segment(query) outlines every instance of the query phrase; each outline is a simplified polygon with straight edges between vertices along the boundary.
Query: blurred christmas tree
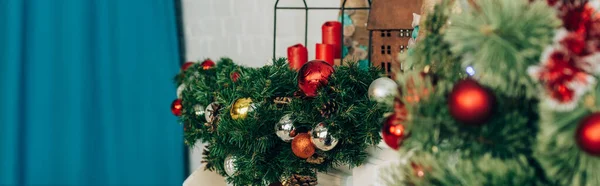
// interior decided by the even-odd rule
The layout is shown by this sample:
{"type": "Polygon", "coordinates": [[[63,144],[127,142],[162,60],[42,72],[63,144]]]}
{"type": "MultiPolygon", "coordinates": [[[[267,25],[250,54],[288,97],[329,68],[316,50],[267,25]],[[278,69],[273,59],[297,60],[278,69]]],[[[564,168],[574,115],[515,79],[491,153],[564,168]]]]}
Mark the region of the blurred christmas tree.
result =
{"type": "Polygon", "coordinates": [[[401,92],[395,101],[396,111],[387,119],[382,132],[384,139],[395,139],[386,141],[391,146],[399,149],[403,161],[383,174],[383,178],[392,185],[600,185],[600,113],[598,109],[600,89],[595,85],[600,71],[600,19],[586,0],[558,0],[538,1],[514,0],[466,0],[461,12],[451,12],[454,0],[444,0],[429,14],[421,27],[426,35],[420,40],[407,60],[409,70],[396,76],[401,92]]]}

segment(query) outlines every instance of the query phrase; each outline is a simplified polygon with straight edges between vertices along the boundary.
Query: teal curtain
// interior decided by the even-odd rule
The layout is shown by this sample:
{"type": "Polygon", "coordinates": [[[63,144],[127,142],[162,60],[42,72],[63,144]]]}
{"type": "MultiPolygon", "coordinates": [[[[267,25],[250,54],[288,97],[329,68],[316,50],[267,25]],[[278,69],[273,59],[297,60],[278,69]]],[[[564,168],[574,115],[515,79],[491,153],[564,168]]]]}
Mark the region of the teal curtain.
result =
{"type": "Polygon", "coordinates": [[[181,185],[184,177],[182,129],[168,107],[175,96],[175,89],[172,78],[179,70],[179,51],[175,2],[171,0],[0,0],[0,185],[181,185]]]}

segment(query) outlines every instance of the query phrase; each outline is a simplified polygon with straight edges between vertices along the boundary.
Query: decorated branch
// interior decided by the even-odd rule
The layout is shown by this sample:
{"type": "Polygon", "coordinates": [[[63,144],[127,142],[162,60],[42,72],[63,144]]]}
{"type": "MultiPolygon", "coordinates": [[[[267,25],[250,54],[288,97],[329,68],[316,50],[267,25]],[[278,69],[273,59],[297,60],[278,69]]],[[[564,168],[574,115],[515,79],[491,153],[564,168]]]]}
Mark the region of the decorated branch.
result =
{"type": "Polygon", "coordinates": [[[399,150],[404,162],[390,168],[381,176],[391,185],[600,185],[600,91],[596,84],[600,70],[600,17],[587,1],[579,0],[529,1],[523,0],[501,0],[489,1],[465,0],[461,11],[453,12],[454,3],[460,3],[464,1],[443,0],[426,17],[421,27],[423,35],[406,59],[409,70],[397,75],[396,82],[401,90],[393,101],[387,101],[395,105],[394,113],[386,118],[382,133],[384,140],[391,147],[399,150]]]}
{"type": "Polygon", "coordinates": [[[215,63],[209,60],[199,63],[191,63],[183,65],[181,73],[177,75],[176,80],[179,85],[179,98],[173,102],[172,109],[173,113],[179,116],[185,130],[185,143],[193,147],[198,140],[208,144],[204,150],[204,161],[206,168],[227,177],[228,181],[236,185],[264,185],[279,182],[289,185],[316,185],[316,172],[327,171],[339,165],[354,166],[361,165],[367,157],[366,148],[377,144],[381,139],[379,134],[381,117],[386,108],[370,100],[367,93],[369,84],[382,73],[376,68],[362,70],[354,65],[333,67],[330,63],[317,60],[308,62],[302,65],[288,65],[285,59],[274,60],[273,64],[258,68],[250,68],[237,65],[230,59],[224,58],[215,63]]]}

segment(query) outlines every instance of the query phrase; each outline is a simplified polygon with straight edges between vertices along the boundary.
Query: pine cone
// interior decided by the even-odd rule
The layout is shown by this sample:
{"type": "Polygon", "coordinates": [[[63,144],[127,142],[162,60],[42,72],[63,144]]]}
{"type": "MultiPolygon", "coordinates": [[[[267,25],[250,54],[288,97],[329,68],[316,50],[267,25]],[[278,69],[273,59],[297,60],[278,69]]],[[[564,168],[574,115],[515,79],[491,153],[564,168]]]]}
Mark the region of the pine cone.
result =
{"type": "Polygon", "coordinates": [[[215,122],[206,122],[204,125],[209,128],[207,129],[211,132],[212,132],[216,131],[217,123],[215,122]]]}
{"type": "Polygon", "coordinates": [[[322,117],[329,118],[333,113],[337,112],[338,107],[336,103],[331,101],[329,101],[323,105],[320,109],[320,114],[321,112],[322,117]]]}
{"type": "Polygon", "coordinates": [[[315,153],[314,155],[310,157],[306,160],[308,163],[315,164],[320,164],[324,162],[325,161],[325,157],[319,154],[315,153]]]}
{"type": "Polygon", "coordinates": [[[289,104],[290,102],[291,104],[292,98],[290,97],[276,97],[273,101],[276,105],[279,108],[283,108],[284,106],[289,104]]]}
{"type": "Polygon", "coordinates": [[[283,186],[314,186],[318,184],[316,177],[307,176],[297,175],[293,175],[290,179],[283,182],[283,186]]]}

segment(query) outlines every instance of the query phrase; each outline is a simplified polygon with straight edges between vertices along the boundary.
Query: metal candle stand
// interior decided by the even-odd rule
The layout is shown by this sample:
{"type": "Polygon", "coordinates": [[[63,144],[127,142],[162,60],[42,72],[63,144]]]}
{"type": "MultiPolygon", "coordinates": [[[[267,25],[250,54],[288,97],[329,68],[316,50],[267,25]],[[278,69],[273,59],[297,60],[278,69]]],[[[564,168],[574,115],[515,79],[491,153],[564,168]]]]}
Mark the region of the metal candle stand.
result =
{"type": "MultiPolygon", "coordinates": [[[[342,15],[345,10],[370,10],[371,6],[371,1],[373,0],[368,0],[369,7],[352,7],[346,8],[345,6],[347,0],[344,0],[341,7],[308,7],[306,1],[307,0],[302,0],[305,7],[277,7],[280,0],[276,0],[274,7],[274,20],[273,51],[273,59],[275,59],[276,51],[277,24],[277,10],[305,10],[305,38],[304,45],[307,46],[308,18],[308,10],[337,10],[342,12],[342,15]]],[[[371,50],[371,36],[369,38],[368,57],[370,60],[371,50]]],[[[343,28],[340,35],[342,42],[344,35],[343,37],[344,30],[343,32],[343,28]]],[[[344,18],[341,19],[341,24],[344,25],[344,18]]],[[[341,53],[342,58],[343,56],[343,49],[341,53]]],[[[341,60],[343,64],[343,59],[341,59],[341,60]]]]}

